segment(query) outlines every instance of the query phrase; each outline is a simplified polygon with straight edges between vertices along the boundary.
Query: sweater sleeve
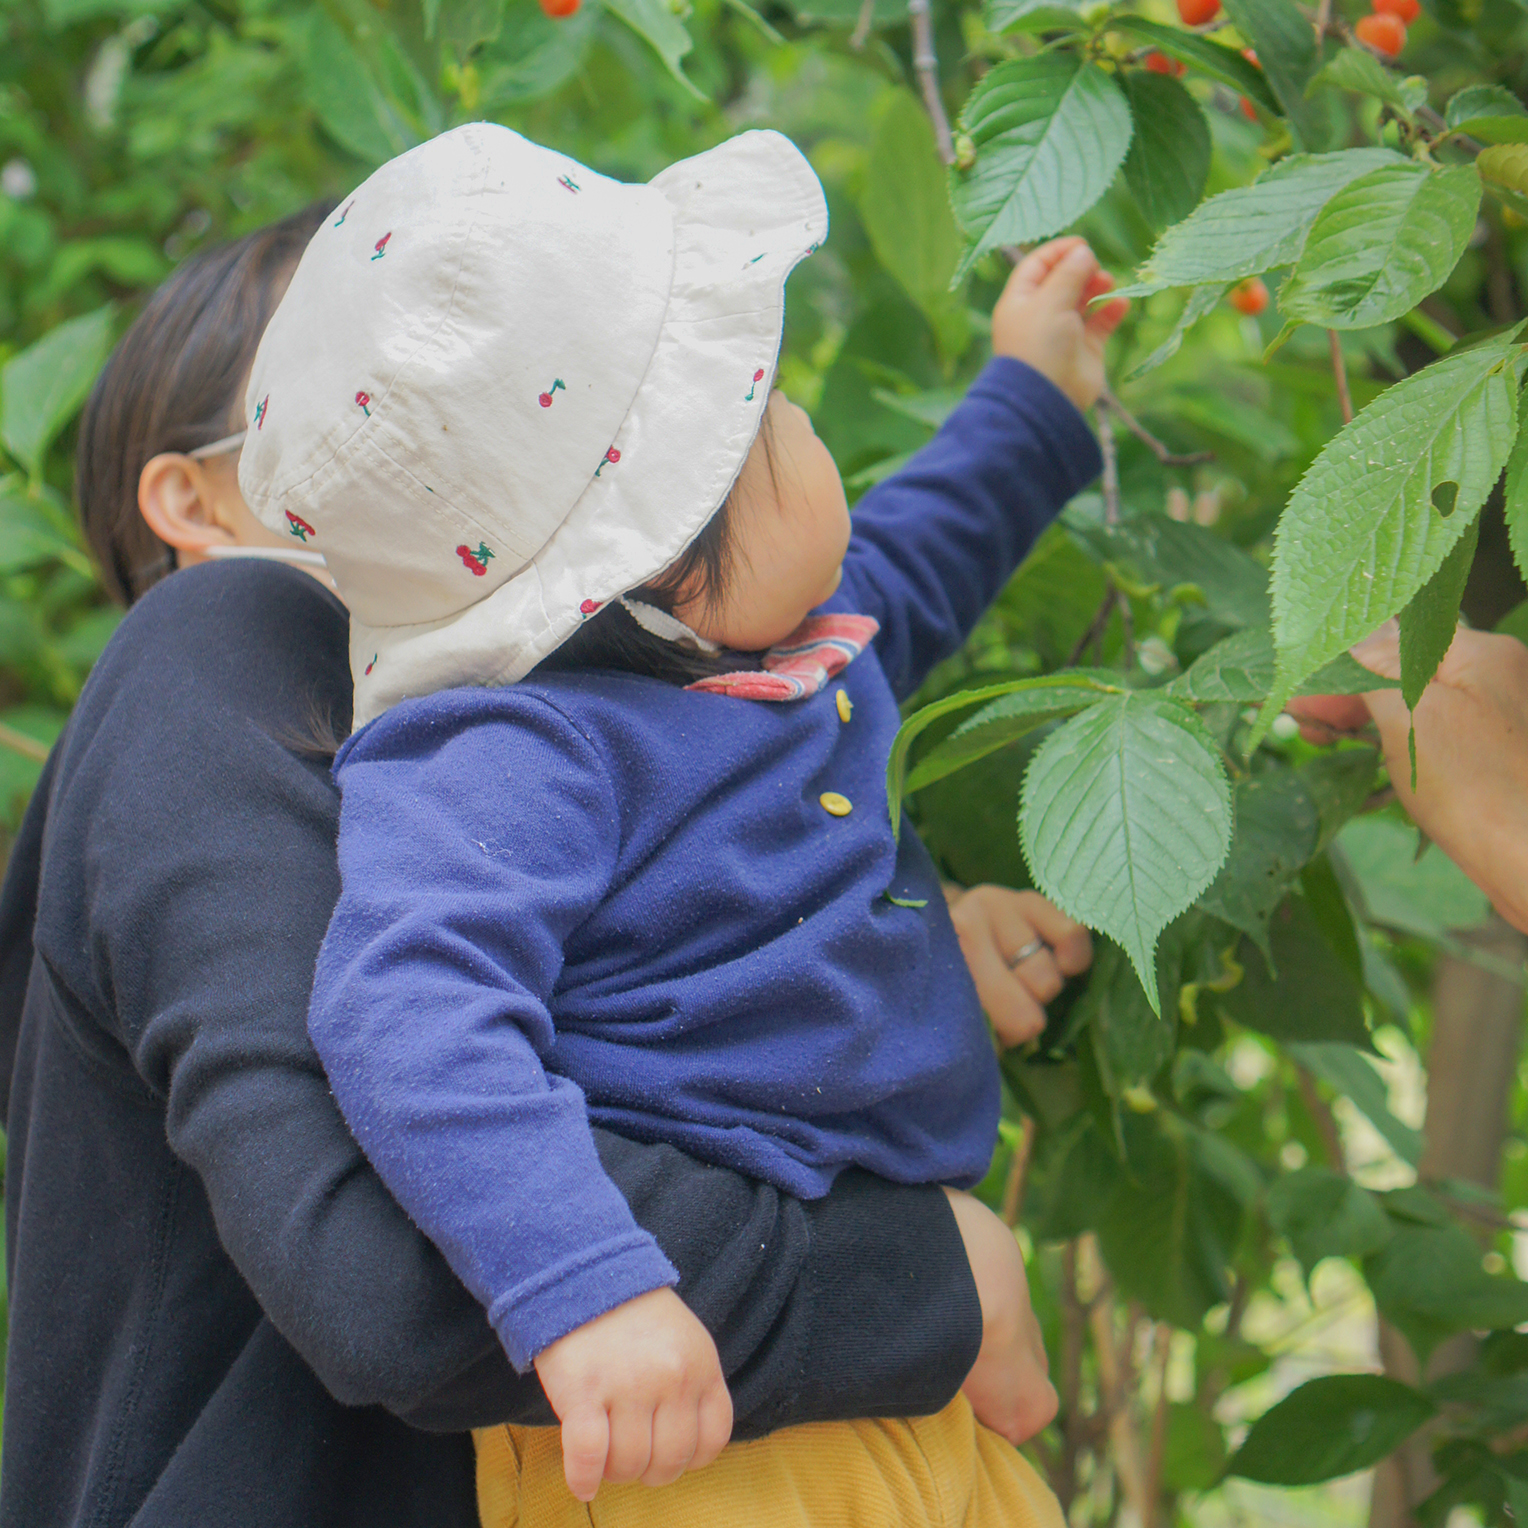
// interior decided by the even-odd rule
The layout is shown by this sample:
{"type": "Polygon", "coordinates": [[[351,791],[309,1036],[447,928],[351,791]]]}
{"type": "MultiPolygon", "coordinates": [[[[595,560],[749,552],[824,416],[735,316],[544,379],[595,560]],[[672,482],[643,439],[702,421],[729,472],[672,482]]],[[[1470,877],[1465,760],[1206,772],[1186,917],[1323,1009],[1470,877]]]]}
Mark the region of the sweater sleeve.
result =
{"type": "Polygon", "coordinates": [[[342,792],[339,849],[342,889],[317,965],[308,1027],[343,1114],[381,1178],[485,1308],[514,1365],[523,1372],[548,1343],[631,1298],[677,1281],[677,1273],[600,1166],[580,1089],[541,1064],[556,1038],[547,1003],[562,970],[564,939],[599,905],[615,863],[621,829],[614,795],[594,747],[558,711],[534,696],[504,694],[488,713],[483,692],[451,692],[399,707],[361,733],[336,769],[342,792]]]}
{"type": "Polygon", "coordinates": [[[1020,361],[993,358],[934,438],[903,469],[868,492],[856,507],[841,587],[830,604],[875,617],[880,623],[877,645],[884,670],[899,700],[913,693],[934,665],[956,652],[1041,533],[1071,497],[1096,476],[1102,463],[1096,442],[1077,408],[1044,376],[1020,361]]]}

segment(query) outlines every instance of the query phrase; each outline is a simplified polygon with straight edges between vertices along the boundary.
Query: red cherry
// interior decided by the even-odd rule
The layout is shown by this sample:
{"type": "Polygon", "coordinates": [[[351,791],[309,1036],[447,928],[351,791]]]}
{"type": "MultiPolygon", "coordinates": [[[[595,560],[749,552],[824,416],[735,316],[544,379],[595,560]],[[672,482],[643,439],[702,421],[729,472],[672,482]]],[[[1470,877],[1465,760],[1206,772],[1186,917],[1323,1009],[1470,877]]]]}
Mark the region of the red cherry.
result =
{"type": "Polygon", "coordinates": [[[1252,276],[1232,288],[1227,299],[1237,311],[1247,316],[1256,316],[1265,310],[1269,301],[1269,292],[1261,279],[1252,276]]]}
{"type": "Polygon", "coordinates": [[[1160,51],[1152,50],[1144,58],[1144,66],[1149,71],[1164,75],[1181,76],[1186,72],[1185,66],[1180,62],[1170,59],[1160,51]]]}
{"type": "Polygon", "coordinates": [[[580,9],[581,0],[540,0],[541,9],[549,18],[560,19],[571,16],[580,9]]]}
{"type": "Polygon", "coordinates": [[[621,458],[621,453],[616,447],[612,446],[606,452],[605,460],[613,464],[618,463],[621,458]]]}
{"type": "Polygon", "coordinates": [[[1376,13],[1360,18],[1354,29],[1358,40],[1375,51],[1393,58],[1403,50],[1407,39],[1406,26],[1399,16],[1387,13],[1376,13]]]}
{"type": "Polygon", "coordinates": [[[1184,25],[1192,27],[1202,25],[1212,20],[1219,12],[1221,8],[1220,0],[1177,0],[1178,13],[1184,25]]]}
{"type": "Polygon", "coordinates": [[[1413,24],[1421,13],[1421,7],[1418,0],[1372,0],[1372,8],[1375,13],[1395,15],[1406,25],[1413,24]]]}
{"type": "Polygon", "coordinates": [[[1257,109],[1248,98],[1242,97],[1239,104],[1242,114],[1250,121],[1255,123],[1259,121],[1257,109]]]}
{"type": "Polygon", "coordinates": [[[550,407],[553,401],[551,393],[543,392],[538,395],[538,401],[541,407],[546,408],[550,407]]]}
{"type": "Polygon", "coordinates": [[[599,602],[586,598],[581,603],[579,608],[581,613],[586,616],[591,615],[597,611],[600,607],[599,602]]]}

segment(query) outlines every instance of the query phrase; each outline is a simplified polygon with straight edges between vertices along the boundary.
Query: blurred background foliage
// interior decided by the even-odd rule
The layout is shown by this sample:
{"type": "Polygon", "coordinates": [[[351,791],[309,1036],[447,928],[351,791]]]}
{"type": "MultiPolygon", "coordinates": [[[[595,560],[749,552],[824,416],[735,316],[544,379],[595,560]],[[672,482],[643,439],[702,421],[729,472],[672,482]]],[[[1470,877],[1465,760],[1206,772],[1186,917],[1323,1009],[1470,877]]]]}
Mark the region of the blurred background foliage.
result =
{"type": "MultiPolygon", "coordinates": [[[[1238,783],[1238,824],[1270,823],[1273,968],[1194,929],[1177,934],[1167,1036],[1135,1022],[1140,990],[1106,945],[1095,978],[1056,1004],[1044,1046],[1006,1061],[1008,1119],[986,1192],[1027,1246],[1064,1412],[1034,1450],[1078,1524],[1528,1521],[1528,1338],[1520,1337],[1528,1198],[1528,1098],[1520,1060],[1523,949],[1474,890],[1387,802],[1369,750],[1320,751],[1277,734],[1266,769],[1238,783]],[[1249,1421],[1311,1376],[1385,1368],[1406,1391],[1317,1387],[1240,1473],[1292,1487],[1279,1492],[1224,1473],[1249,1421]],[[1421,1428],[1370,1501],[1368,1478],[1293,1490],[1374,1462],[1421,1428]]],[[[456,122],[485,116],[635,180],[748,126],[778,127],[805,148],[829,192],[832,238],[793,278],[780,384],[812,414],[856,494],[925,442],[985,360],[987,316],[1007,266],[992,253],[951,289],[964,246],[917,75],[906,1],[590,0],[559,18],[527,0],[0,0],[0,822],[13,829],[44,756],[116,622],[76,531],[70,503],[72,422],[102,360],[146,293],[185,255],[320,199],[334,204],[379,162],[456,122]]],[[[1282,319],[1217,302],[1160,368],[1116,387],[1122,404],[1188,464],[1166,464],[1136,435],[1119,433],[1120,525],[1088,495],[1044,539],[967,649],[932,678],[924,701],[993,678],[1048,673],[1080,654],[1151,677],[1177,674],[1217,638],[1265,619],[1269,536],[1292,487],[1343,422],[1325,333],[1307,326],[1265,360],[1282,319]]],[[[1444,287],[1396,321],[1340,337],[1357,408],[1468,335],[1528,312],[1528,227],[1512,207],[1489,202],[1444,287]]],[[[1044,728],[914,795],[909,809],[953,880],[1030,883],[1014,829],[1021,777],[1044,728]]],[[[1438,108],[1460,87],[1485,81],[1523,92],[1528,12],[1514,0],[1428,0],[1406,45],[1438,108]]],[[[994,62],[1033,55],[1058,15],[1098,16],[1100,5],[938,4],[930,31],[950,115],[994,62]]],[[[1189,74],[1211,149],[1203,193],[1245,184],[1292,145],[1287,122],[1211,78],[1189,74]]],[[[1463,609],[1473,624],[1528,631],[1498,500],[1488,504],[1463,609]]],[[[1158,230],[1127,167],[1077,225],[1122,277],[1146,259],[1158,230]]],[[[1186,296],[1166,290],[1137,301],[1111,355],[1121,379],[1174,333],[1186,296]]],[[[1318,148],[1373,142],[1388,130],[1373,94],[1328,94],[1318,148]]],[[[1141,38],[1102,33],[1101,57],[1138,64],[1141,38]]],[[[1141,0],[1136,15],[1176,28],[1166,0],[1141,0]]],[[[1233,704],[1214,724],[1229,738],[1241,721],[1233,704]]]]}

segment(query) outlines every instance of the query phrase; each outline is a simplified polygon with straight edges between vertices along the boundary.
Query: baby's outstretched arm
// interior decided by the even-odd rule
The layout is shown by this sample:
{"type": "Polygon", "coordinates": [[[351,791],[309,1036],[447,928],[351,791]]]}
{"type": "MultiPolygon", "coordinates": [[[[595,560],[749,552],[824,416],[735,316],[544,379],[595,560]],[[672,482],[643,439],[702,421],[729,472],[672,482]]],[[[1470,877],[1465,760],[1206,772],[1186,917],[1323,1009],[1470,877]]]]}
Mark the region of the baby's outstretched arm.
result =
{"type": "Polygon", "coordinates": [[[1113,277],[1103,270],[1086,240],[1077,235],[1040,245],[1016,264],[991,315],[993,355],[1006,356],[1025,362],[1050,380],[1081,410],[1094,404],[1105,386],[1103,348],[1129,307],[1124,298],[1089,308],[1091,303],[1114,287],[1113,277]]]}
{"type": "Polygon", "coordinates": [[[551,1343],[534,1359],[538,1377],[562,1425],[564,1472],[570,1491],[581,1501],[592,1501],[602,1479],[659,1486],[712,1462],[729,1440],[734,1415],[714,1343],[704,1327],[672,1290],[656,1289],[624,1303],[551,1343]]]}

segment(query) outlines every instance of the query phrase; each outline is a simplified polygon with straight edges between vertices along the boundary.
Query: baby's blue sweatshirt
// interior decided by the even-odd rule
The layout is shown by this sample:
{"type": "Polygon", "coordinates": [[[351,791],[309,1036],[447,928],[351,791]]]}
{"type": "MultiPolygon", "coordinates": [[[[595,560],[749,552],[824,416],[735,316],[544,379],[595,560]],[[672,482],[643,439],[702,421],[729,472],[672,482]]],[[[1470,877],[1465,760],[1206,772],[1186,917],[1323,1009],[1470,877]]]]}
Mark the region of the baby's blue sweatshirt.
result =
{"type": "Polygon", "coordinates": [[[993,1047],[929,856],[910,827],[892,837],[884,772],[903,701],[937,662],[955,652],[1046,524],[1099,469],[1097,446],[1080,413],[1048,380],[1018,361],[994,359],[931,443],[857,506],[840,589],[822,610],[872,615],[881,625],[876,641],[815,697],[788,703],[749,701],[610,671],[545,674],[505,688],[456,689],[399,704],[358,733],[339,753],[341,894],[318,960],[309,1027],[347,1122],[390,1189],[483,1304],[512,1361],[523,1370],[551,1340],[677,1275],[600,1168],[588,1121],[742,1171],[813,1199],[850,1163],[895,1181],[972,1184],[989,1165],[1000,1103],[993,1047]],[[831,816],[818,799],[827,791],[847,796],[853,811],[831,816]],[[837,689],[853,703],[849,721],[840,718],[837,689]]]}

